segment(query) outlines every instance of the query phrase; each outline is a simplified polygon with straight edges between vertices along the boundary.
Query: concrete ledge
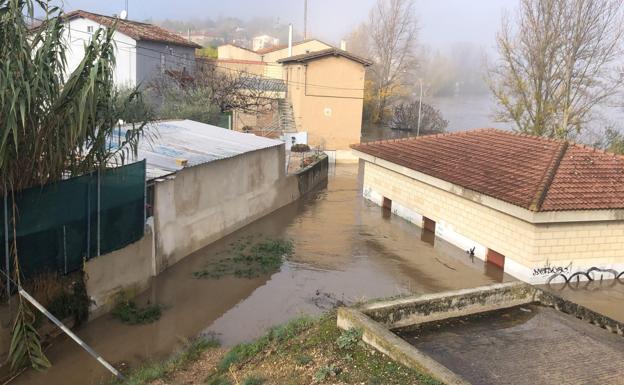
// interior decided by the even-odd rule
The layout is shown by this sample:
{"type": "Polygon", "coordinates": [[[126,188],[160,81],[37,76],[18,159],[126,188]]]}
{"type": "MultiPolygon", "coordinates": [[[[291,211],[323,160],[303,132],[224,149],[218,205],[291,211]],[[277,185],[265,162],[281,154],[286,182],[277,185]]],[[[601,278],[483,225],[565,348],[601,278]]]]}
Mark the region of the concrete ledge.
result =
{"type": "Polygon", "coordinates": [[[362,338],[364,342],[393,359],[409,367],[416,368],[426,373],[447,384],[458,385],[468,385],[469,383],[427,355],[394,334],[382,325],[366,316],[358,310],[347,308],[340,308],[338,311],[337,321],[338,327],[345,329],[356,328],[362,331],[362,338]]]}
{"type": "Polygon", "coordinates": [[[437,321],[522,305],[535,302],[537,290],[531,286],[520,282],[505,283],[427,295],[407,297],[394,300],[378,302],[360,307],[359,310],[374,320],[383,324],[390,329],[404,328],[422,323],[437,321]]]}

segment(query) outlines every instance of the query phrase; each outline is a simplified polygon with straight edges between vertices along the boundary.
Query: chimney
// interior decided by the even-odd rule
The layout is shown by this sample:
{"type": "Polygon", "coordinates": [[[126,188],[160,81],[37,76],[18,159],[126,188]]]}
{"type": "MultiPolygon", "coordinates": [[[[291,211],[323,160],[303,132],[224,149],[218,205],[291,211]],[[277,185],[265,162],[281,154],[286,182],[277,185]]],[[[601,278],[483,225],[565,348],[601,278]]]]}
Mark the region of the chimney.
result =
{"type": "Polygon", "coordinates": [[[288,55],[289,57],[292,56],[292,46],[293,28],[292,24],[293,23],[289,24],[289,28],[288,43],[288,55]]]}
{"type": "Polygon", "coordinates": [[[341,40],[340,43],[340,49],[346,51],[347,49],[347,44],[346,40],[341,40]]]}

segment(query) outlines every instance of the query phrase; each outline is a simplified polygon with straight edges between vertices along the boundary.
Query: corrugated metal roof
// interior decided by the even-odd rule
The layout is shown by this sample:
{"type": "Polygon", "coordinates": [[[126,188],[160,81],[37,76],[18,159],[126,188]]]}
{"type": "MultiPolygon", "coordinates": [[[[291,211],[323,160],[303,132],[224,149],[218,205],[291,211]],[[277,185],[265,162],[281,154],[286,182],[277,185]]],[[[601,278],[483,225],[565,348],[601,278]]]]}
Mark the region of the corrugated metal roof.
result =
{"type": "Polygon", "coordinates": [[[147,178],[152,179],[173,173],[184,167],[176,161],[182,159],[187,161],[186,168],[217,160],[231,157],[252,151],[282,145],[282,141],[234,131],[211,125],[189,120],[180,120],[178,121],[165,121],[152,123],[150,130],[155,137],[151,141],[143,140],[139,147],[137,160],[146,159],[147,178]]]}

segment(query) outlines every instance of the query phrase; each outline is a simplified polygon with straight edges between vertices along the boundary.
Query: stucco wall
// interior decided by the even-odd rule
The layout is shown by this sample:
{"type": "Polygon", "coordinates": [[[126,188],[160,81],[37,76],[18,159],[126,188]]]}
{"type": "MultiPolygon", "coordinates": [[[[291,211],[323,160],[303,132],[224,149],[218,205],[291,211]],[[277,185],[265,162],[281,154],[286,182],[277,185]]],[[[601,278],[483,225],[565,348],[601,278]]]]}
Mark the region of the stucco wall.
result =
{"type": "Polygon", "coordinates": [[[363,65],[343,57],[337,57],[333,56],[311,61],[307,65],[297,64],[285,65],[285,75],[289,82],[288,89],[288,95],[292,103],[297,131],[308,131],[308,143],[314,146],[322,146],[328,150],[348,150],[350,144],[359,143],[361,135],[363,100],[363,94],[365,70],[363,65]]]}
{"type": "Polygon", "coordinates": [[[255,52],[235,46],[231,44],[220,45],[217,49],[218,53],[218,59],[235,59],[240,60],[261,61],[261,56],[255,52]]]}
{"type": "Polygon", "coordinates": [[[490,248],[506,256],[505,271],[523,280],[535,283],[542,283],[557,269],[561,268],[570,274],[593,266],[614,268],[620,271],[624,270],[624,221],[571,222],[567,223],[533,224],[475,202],[473,196],[463,197],[443,190],[372,163],[365,162],[363,195],[379,204],[383,196],[392,199],[394,212],[420,225],[420,214],[437,222],[436,233],[465,249],[475,246],[483,250],[476,256],[484,258],[483,248],[490,248]]]}
{"type": "Polygon", "coordinates": [[[164,61],[164,69],[171,70],[193,72],[195,68],[195,49],[190,47],[178,46],[155,42],[141,41],[137,41],[137,53],[136,57],[137,63],[136,78],[138,83],[146,85],[151,81],[162,73],[162,64],[164,61]]]}
{"type": "Polygon", "coordinates": [[[156,251],[159,271],[178,261],[191,253],[298,198],[299,194],[296,178],[285,176],[285,152],[283,144],[275,147],[246,153],[238,156],[184,169],[176,174],[174,178],[155,184],[155,213],[156,251]]]}
{"type": "MultiPolygon", "coordinates": [[[[292,56],[303,54],[309,52],[313,52],[331,48],[331,46],[320,41],[316,40],[311,40],[298,44],[292,45],[292,56]]],[[[288,57],[288,48],[284,48],[279,50],[273,51],[266,54],[262,55],[262,60],[269,63],[273,63],[280,59],[288,57]]]]}
{"type": "MultiPolygon", "coordinates": [[[[116,47],[115,51],[116,65],[114,71],[114,80],[117,85],[122,86],[134,86],[136,83],[136,72],[137,68],[136,55],[136,41],[128,36],[120,32],[115,32],[113,38],[115,41],[116,47]]],[[[102,26],[98,22],[83,18],[77,18],[68,22],[63,34],[68,43],[67,62],[68,71],[72,71],[77,67],[84,57],[84,45],[90,41],[92,33],[88,32],[88,28],[92,27],[94,32],[102,26]]]]}

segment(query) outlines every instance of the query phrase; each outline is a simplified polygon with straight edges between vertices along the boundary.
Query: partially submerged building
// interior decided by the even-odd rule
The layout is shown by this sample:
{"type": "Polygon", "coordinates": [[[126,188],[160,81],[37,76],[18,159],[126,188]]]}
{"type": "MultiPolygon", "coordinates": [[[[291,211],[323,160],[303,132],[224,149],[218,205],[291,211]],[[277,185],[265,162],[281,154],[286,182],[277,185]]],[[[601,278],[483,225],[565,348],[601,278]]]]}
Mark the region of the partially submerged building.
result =
{"type": "Polygon", "coordinates": [[[365,197],[414,223],[434,231],[436,235],[484,260],[499,266],[507,273],[530,283],[543,283],[554,274],[563,274],[568,277],[578,271],[585,271],[592,267],[607,268],[624,271],[624,157],[573,143],[491,129],[469,131],[355,145],[352,149],[363,165],[363,193],[365,197]]]}
{"type": "Polygon", "coordinates": [[[280,141],[188,120],[154,122],[151,131],[156,135],[151,141],[141,141],[136,160],[145,160],[147,187],[148,222],[151,228],[142,239],[122,249],[89,261],[85,267],[89,277],[87,290],[94,299],[96,307],[102,306],[118,289],[134,285],[139,289],[144,288],[152,277],[194,252],[275,210],[292,202],[327,179],[327,158],[313,166],[294,174],[287,174],[285,144],[280,141]]]}

